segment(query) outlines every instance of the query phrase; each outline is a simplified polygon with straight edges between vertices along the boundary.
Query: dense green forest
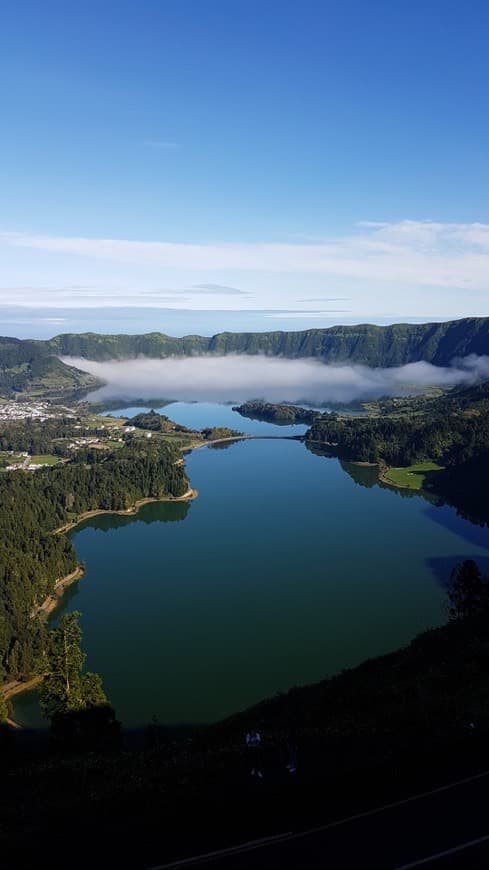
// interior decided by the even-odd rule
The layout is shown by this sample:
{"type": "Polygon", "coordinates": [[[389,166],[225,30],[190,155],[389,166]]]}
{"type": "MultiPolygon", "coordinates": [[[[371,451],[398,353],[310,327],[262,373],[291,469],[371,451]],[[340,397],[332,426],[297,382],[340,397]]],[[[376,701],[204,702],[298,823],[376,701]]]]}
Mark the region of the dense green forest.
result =
{"type": "Polygon", "coordinates": [[[143,412],[134,416],[128,421],[130,425],[149,431],[167,433],[176,431],[181,432],[192,432],[188,428],[174,422],[164,415],[158,413],[151,409],[149,412],[143,412]]]}
{"type": "Polygon", "coordinates": [[[141,413],[129,419],[128,424],[148,431],[166,434],[175,433],[196,436],[206,441],[211,441],[219,439],[238,437],[241,433],[226,427],[206,427],[199,431],[192,430],[185,426],[174,422],[167,417],[152,410],[150,411],[141,413]]]}
{"type": "Polygon", "coordinates": [[[306,434],[306,445],[313,449],[322,448],[329,454],[348,461],[374,463],[383,466],[410,466],[418,462],[434,462],[443,467],[440,471],[425,473],[424,489],[451,504],[462,514],[476,523],[489,523],[489,507],[486,496],[489,486],[489,381],[433,399],[390,400],[384,403],[386,413],[373,416],[351,417],[335,414],[325,414],[316,419],[306,434]]]}
{"type": "Polygon", "coordinates": [[[126,509],[139,499],[147,497],[180,496],[187,490],[188,482],[182,465],[177,462],[180,452],[160,441],[135,438],[126,440],[126,446],[117,450],[99,450],[88,448],[79,451],[71,462],[29,473],[21,471],[0,474],[0,679],[35,672],[44,637],[43,624],[37,619],[32,619],[33,610],[53,591],[55,581],[73,571],[77,563],[76,555],[70,540],[64,535],[52,534],[56,528],[86,511],[97,509],[117,510],[126,509]]]}
{"type": "Polygon", "coordinates": [[[489,444],[489,384],[485,383],[467,390],[427,402],[413,414],[355,417],[341,416],[337,414],[325,414],[316,419],[306,435],[306,441],[321,443],[341,458],[356,461],[377,462],[381,461],[390,465],[409,465],[416,461],[430,459],[446,466],[459,465],[485,452],[489,444]]]}
{"type": "Polygon", "coordinates": [[[0,429],[0,451],[26,451],[32,454],[39,454],[52,452],[61,456],[71,455],[66,446],[66,440],[84,437],[94,437],[103,430],[89,425],[84,417],[53,417],[42,421],[30,417],[20,421],[11,421],[0,429]]]}
{"type": "Polygon", "coordinates": [[[409,465],[419,460],[430,459],[447,466],[455,466],[467,461],[486,449],[489,442],[489,414],[475,417],[466,417],[462,415],[440,416],[431,419],[347,418],[332,414],[314,422],[307,434],[306,440],[324,444],[334,454],[344,459],[377,463],[380,459],[389,465],[409,465]]]}
{"type": "Polygon", "coordinates": [[[299,423],[312,424],[317,417],[320,416],[320,412],[310,409],[287,404],[274,404],[256,400],[246,402],[239,406],[233,407],[233,410],[248,418],[272,422],[278,424],[284,424],[299,423]]]}

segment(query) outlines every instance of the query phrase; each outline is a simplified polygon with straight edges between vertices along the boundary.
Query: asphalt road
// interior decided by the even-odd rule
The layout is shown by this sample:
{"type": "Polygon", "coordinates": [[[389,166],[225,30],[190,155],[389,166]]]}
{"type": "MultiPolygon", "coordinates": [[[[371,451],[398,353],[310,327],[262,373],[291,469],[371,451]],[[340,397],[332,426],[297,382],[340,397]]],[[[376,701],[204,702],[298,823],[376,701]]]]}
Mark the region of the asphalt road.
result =
{"type": "Polygon", "coordinates": [[[489,776],[488,772],[440,789],[380,808],[306,832],[285,832],[277,837],[239,846],[235,849],[156,866],[150,870],[185,870],[192,867],[204,866],[209,870],[315,870],[349,870],[356,867],[365,870],[409,870],[419,867],[423,870],[489,870],[489,776]]]}

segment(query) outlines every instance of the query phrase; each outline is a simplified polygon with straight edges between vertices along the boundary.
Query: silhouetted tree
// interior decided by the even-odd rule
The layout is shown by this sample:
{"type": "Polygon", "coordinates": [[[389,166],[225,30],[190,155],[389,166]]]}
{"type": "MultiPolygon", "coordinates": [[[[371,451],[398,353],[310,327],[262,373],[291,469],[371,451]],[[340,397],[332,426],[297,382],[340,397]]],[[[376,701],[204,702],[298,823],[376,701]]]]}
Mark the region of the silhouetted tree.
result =
{"type": "Polygon", "coordinates": [[[449,613],[451,620],[458,620],[482,612],[489,612],[489,578],[483,577],[477,564],[474,560],[466,560],[454,568],[451,575],[451,583],[448,594],[450,604],[449,613]]]}

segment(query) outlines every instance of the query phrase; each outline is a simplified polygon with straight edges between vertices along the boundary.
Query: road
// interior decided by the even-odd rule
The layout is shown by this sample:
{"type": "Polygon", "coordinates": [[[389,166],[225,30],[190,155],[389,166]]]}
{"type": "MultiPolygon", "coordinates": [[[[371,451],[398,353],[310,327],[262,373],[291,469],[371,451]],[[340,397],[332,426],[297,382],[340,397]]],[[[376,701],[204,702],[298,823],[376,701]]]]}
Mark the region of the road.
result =
{"type": "Polygon", "coordinates": [[[432,870],[489,870],[489,771],[457,783],[306,832],[287,832],[267,840],[244,844],[233,849],[166,864],[154,865],[150,870],[185,870],[203,865],[209,870],[333,870],[349,870],[356,867],[365,870],[432,870]]]}

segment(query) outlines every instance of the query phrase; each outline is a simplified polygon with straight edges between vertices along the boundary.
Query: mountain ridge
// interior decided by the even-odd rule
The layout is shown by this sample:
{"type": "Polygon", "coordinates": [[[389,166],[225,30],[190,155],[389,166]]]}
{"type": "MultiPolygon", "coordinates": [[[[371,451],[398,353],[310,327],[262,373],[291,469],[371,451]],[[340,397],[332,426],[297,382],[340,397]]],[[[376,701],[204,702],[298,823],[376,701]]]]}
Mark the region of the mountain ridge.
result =
{"type": "Polygon", "coordinates": [[[438,365],[447,365],[456,357],[489,353],[489,317],[481,318],[467,318],[439,323],[378,325],[366,324],[317,328],[300,331],[246,332],[242,333],[222,332],[209,337],[196,335],[175,338],[159,332],[153,332],[142,335],[103,335],[92,333],[59,335],[44,343],[55,355],[78,357],[100,361],[141,357],[162,358],[173,356],[209,354],[222,355],[234,353],[271,355],[294,359],[315,357],[329,363],[350,362],[372,366],[389,367],[423,360],[438,365]]]}
{"type": "Polygon", "coordinates": [[[100,381],[91,375],[64,363],[42,342],[0,336],[0,396],[24,396],[54,399],[64,398],[93,389],[100,385],[100,381]]]}
{"type": "Polygon", "coordinates": [[[276,356],[289,359],[314,358],[329,364],[361,364],[366,366],[387,368],[422,361],[445,367],[458,357],[489,354],[489,317],[432,323],[379,326],[371,324],[343,325],[299,331],[247,332],[241,333],[223,332],[210,336],[188,335],[178,339],[157,331],[140,335],[84,333],[61,334],[48,340],[41,340],[0,337],[0,395],[65,397],[95,388],[101,384],[99,380],[64,362],[59,357],[82,358],[95,361],[124,360],[142,357],[161,359],[176,356],[220,355],[236,354],[276,356]]]}

